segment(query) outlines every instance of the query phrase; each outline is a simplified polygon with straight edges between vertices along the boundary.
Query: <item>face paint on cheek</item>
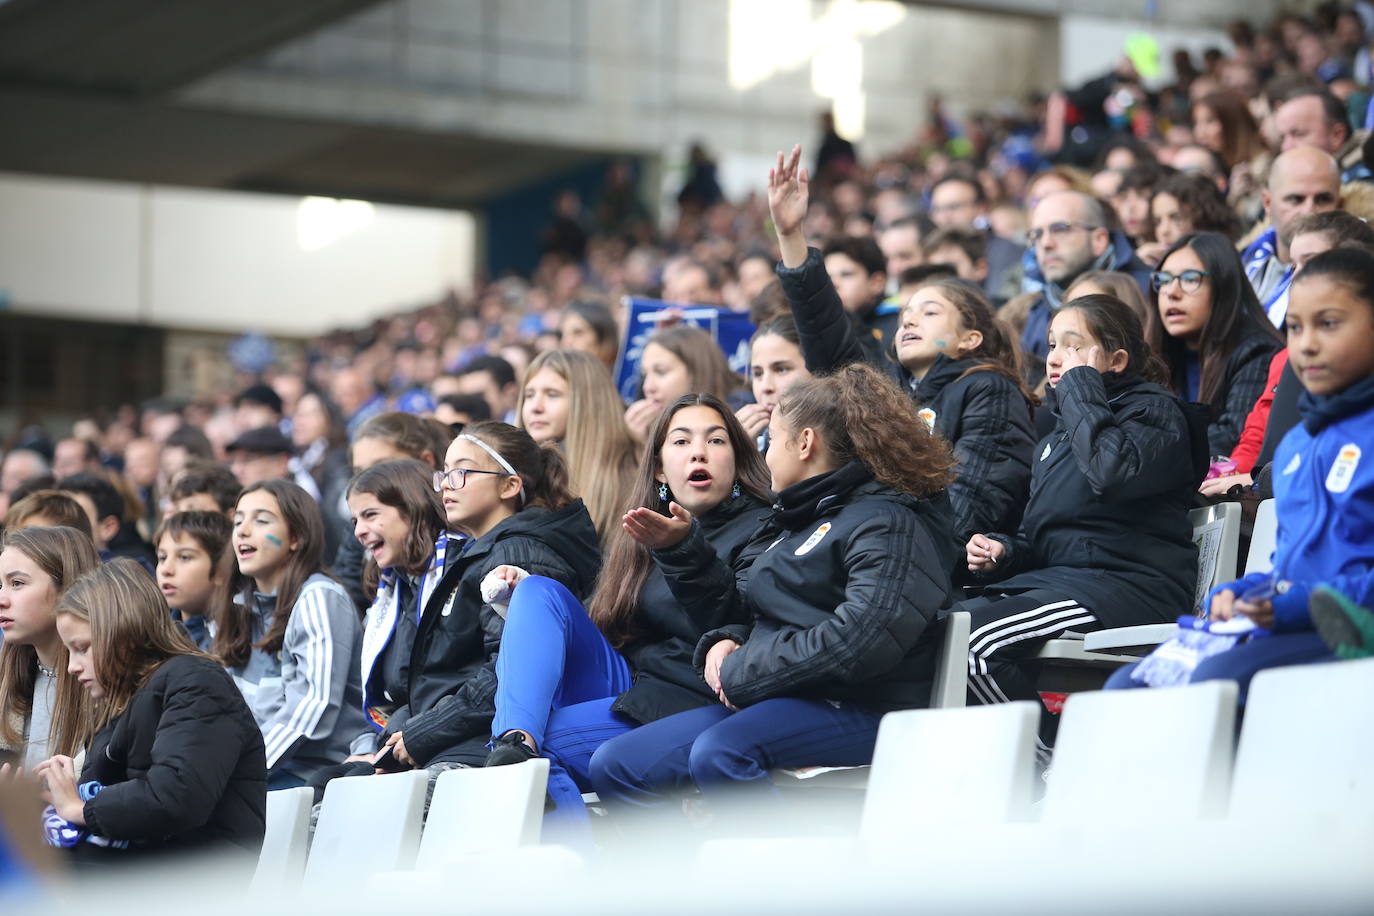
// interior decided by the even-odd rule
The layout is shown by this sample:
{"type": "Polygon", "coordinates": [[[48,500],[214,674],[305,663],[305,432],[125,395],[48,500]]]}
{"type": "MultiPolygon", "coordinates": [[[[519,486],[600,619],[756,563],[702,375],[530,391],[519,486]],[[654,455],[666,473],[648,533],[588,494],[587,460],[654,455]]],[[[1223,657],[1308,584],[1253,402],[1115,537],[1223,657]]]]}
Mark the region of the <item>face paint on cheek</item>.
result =
{"type": "Polygon", "coordinates": [[[948,342],[942,339],[938,339],[934,341],[934,344],[937,348],[944,349],[948,347],[948,342]]]}
{"type": "Polygon", "coordinates": [[[265,537],[267,541],[276,546],[279,547],[283,546],[283,541],[279,538],[268,533],[265,537]]]}

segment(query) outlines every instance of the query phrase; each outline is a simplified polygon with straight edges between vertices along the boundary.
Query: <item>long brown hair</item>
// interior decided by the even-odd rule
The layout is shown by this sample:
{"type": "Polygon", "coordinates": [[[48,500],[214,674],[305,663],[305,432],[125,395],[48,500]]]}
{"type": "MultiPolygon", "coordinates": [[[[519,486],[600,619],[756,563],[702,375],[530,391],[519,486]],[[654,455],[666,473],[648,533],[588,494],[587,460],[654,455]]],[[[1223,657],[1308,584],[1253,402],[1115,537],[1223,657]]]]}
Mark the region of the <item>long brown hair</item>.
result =
{"type": "Polygon", "coordinates": [[[724,353],[709,333],[692,325],[677,325],[656,331],[647,340],[645,345],[654,344],[663,348],[683,362],[687,369],[692,390],[708,393],[722,399],[744,386],[744,378],[731,370],[724,353]]]}
{"type": "Polygon", "coordinates": [[[783,393],[777,409],[796,433],[808,427],[816,431],[830,457],[841,467],[855,460],[865,465],[879,482],[917,498],[929,497],[946,488],[954,477],[955,460],[948,444],[933,433],[919,417],[914,403],[890,380],[866,364],[850,364],[830,375],[796,382],[783,393]]]}
{"type": "MultiPolygon", "coordinates": [[[[603,543],[618,525],[634,474],[635,446],[624,421],[624,406],[605,366],[592,355],[581,351],[551,350],[537,355],[525,372],[526,383],[546,367],[568,383],[568,421],[562,445],[572,492],[583,499],[603,543]]],[[[516,408],[516,424],[523,429],[524,387],[522,386],[516,408]]]]}
{"type": "Polygon", "coordinates": [[[1169,370],[1165,363],[1154,351],[1148,343],[1135,310],[1120,299],[1107,294],[1092,294],[1071,299],[1063,304],[1060,311],[1071,309],[1078,310],[1088,331],[1098,342],[1103,353],[1109,356],[1119,350],[1124,350],[1128,356],[1128,362],[1123,374],[1135,374],[1165,387],[1169,386],[1169,370]]]}
{"type": "Polygon", "coordinates": [[[1222,148],[1219,152],[1229,170],[1265,151],[1265,145],[1260,129],[1248,107],[1245,98],[1230,90],[1216,90],[1193,102],[1190,108],[1189,121],[1194,120],[1196,111],[1200,106],[1209,109],[1222,126],[1222,148]]]}
{"type": "MultiPolygon", "coordinates": [[[[353,437],[353,442],[367,438],[375,438],[389,443],[398,451],[410,457],[423,461],[426,453],[432,456],[431,466],[437,468],[442,462],[445,451],[453,436],[448,427],[434,419],[420,417],[400,411],[392,411],[376,415],[363,423],[353,437]]],[[[350,447],[350,465],[352,460],[350,447]]]]}
{"type": "MultiPolygon", "coordinates": [[[[380,463],[359,473],[348,485],[346,499],[357,493],[372,495],[382,504],[396,509],[409,527],[398,565],[404,574],[413,575],[421,571],[434,550],[439,534],[447,527],[442,501],[433,484],[434,470],[425,462],[415,459],[399,459],[380,463]]],[[[381,574],[376,561],[368,555],[363,572],[364,595],[374,595],[381,574]]]]}
{"type": "Polygon", "coordinates": [[[246,487],[240,497],[256,491],[266,492],[276,500],[287,531],[287,541],[296,540],[297,548],[289,554],[278,589],[272,621],[262,639],[253,644],[251,637],[251,619],[254,603],[255,583],[253,578],[236,570],[216,608],[217,631],[213,649],[229,668],[246,664],[253,648],[272,654],[281,649],[286,628],[302,587],[311,576],[323,572],[324,530],[319,506],[300,486],[286,480],[265,480],[246,487]],[[232,601],[235,594],[240,595],[241,605],[232,601]]]}
{"type": "Polygon", "coordinates": [[[173,619],[159,587],[141,566],[133,559],[121,558],[87,572],[62,594],[55,611],[87,622],[91,630],[91,651],[104,697],[97,702],[82,739],[84,743],[126,708],[130,700],[164,661],[179,654],[212,658],[197,649],[173,619]]]}
{"type": "Polygon", "coordinates": [[[959,358],[974,360],[975,364],[960,374],[961,379],[975,372],[990,371],[1001,375],[1013,383],[1026,401],[1029,408],[1038,402],[1023,383],[1021,371],[1021,355],[1016,341],[1005,323],[995,316],[993,306],[983,291],[970,282],[955,278],[948,278],[924,284],[917,292],[928,289],[934,289],[951,304],[957,312],[961,327],[966,331],[978,331],[982,337],[981,343],[976,347],[961,353],[959,358]]]}
{"type": "MultiPolygon", "coordinates": [[[[0,550],[13,549],[23,553],[50,579],[59,601],[62,594],[78,577],[101,564],[89,535],[67,527],[33,527],[7,531],[0,537],[0,550]]],[[[23,736],[13,729],[13,719],[27,717],[31,711],[38,672],[37,653],[32,646],[6,642],[0,643],[0,743],[17,748],[23,744],[23,736]]],[[[57,695],[48,736],[49,753],[71,756],[81,744],[88,720],[89,707],[81,687],[67,672],[67,649],[60,645],[55,663],[57,695]]]]}
{"type": "MultiPolygon", "coordinates": [[[[742,493],[766,503],[771,502],[772,495],[769,490],[770,474],[752,439],[725,404],[713,394],[694,393],[681,396],[663,409],[642,452],[634,486],[634,499],[628,504],[665,511],[666,503],[660,499],[658,475],[662,469],[661,453],[674,417],[685,408],[699,406],[711,409],[721,417],[734,455],[736,479],[742,493]]],[[[637,632],[636,621],[641,594],[653,564],[649,550],[617,526],[610,538],[605,561],[588,605],[588,614],[614,646],[620,647],[634,638],[637,632]]]]}

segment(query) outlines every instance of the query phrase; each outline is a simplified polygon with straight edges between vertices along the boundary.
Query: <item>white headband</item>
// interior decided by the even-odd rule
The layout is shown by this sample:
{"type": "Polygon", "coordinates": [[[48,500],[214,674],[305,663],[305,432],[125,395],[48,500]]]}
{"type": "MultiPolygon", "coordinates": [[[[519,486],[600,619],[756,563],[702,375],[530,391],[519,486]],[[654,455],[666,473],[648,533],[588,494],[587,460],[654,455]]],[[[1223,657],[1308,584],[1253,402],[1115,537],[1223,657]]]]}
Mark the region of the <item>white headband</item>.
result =
{"type": "Polygon", "coordinates": [[[521,505],[524,501],[523,480],[520,475],[507,460],[488,444],[480,439],[468,433],[463,433],[455,437],[459,440],[469,441],[477,445],[491,457],[507,474],[522,480],[522,487],[519,495],[521,505]]]}

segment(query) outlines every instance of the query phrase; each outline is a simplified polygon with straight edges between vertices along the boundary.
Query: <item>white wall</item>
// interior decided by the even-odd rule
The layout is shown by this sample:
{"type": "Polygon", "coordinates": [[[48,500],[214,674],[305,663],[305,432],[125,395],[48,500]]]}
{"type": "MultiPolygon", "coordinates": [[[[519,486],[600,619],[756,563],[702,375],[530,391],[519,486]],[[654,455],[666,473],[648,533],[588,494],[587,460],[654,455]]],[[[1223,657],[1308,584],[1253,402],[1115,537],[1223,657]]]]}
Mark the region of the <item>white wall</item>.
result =
{"type": "Polygon", "coordinates": [[[0,284],[12,310],[45,315],[147,323],[174,328],[238,331],[250,328],[281,335],[314,335],[336,326],[357,326],[385,313],[434,301],[451,288],[466,288],[472,283],[475,230],[470,214],[390,205],[354,205],[341,210],[318,201],[303,208],[300,198],[0,174],[0,284]]]}
{"type": "Polygon", "coordinates": [[[1229,53],[1232,44],[1224,31],[1216,28],[1164,25],[1134,19],[1068,15],[1060,19],[1061,77],[1064,86],[1073,87],[1109,72],[1121,58],[1127,38],[1135,34],[1150,35],[1158,44],[1162,75],[1146,83],[1152,86],[1170,85],[1175,79],[1172,62],[1172,52],[1180,47],[1191,51],[1196,66],[1202,67],[1202,52],[1209,47],[1217,47],[1229,53]]]}

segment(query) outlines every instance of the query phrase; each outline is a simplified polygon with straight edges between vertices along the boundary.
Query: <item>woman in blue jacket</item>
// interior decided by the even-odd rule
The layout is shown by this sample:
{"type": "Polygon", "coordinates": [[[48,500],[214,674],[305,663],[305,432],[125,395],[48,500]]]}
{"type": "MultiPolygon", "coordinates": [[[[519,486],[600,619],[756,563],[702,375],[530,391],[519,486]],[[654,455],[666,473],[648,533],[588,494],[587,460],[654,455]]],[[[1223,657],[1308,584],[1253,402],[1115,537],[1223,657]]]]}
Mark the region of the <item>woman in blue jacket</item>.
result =
{"type": "MultiPolygon", "coordinates": [[[[1356,249],[1336,249],[1314,257],[1292,283],[1286,321],[1290,361],[1305,390],[1298,403],[1303,422],[1286,435],[1275,454],[1273,484],[1279,522],[1272,574],[1253,574],[1216,588],[1209,597],[1210,619],[1221,622],[1241,615],[1258,625],[1259,631],[1229,650],[1205,659],[1194,669],[1190,680],[1227,679],[1239,681],[1243,695],[1253,675],[1264,668],[1331,659],[1331,651],[1314,628],[1308,605],[1313,590],[1320,585],[1364,606],[1374,601],[1374,255],[1356,249]]],[[[1134,666],[1115,673],[1109,687],[1139,686],[1134,666]]]]}

